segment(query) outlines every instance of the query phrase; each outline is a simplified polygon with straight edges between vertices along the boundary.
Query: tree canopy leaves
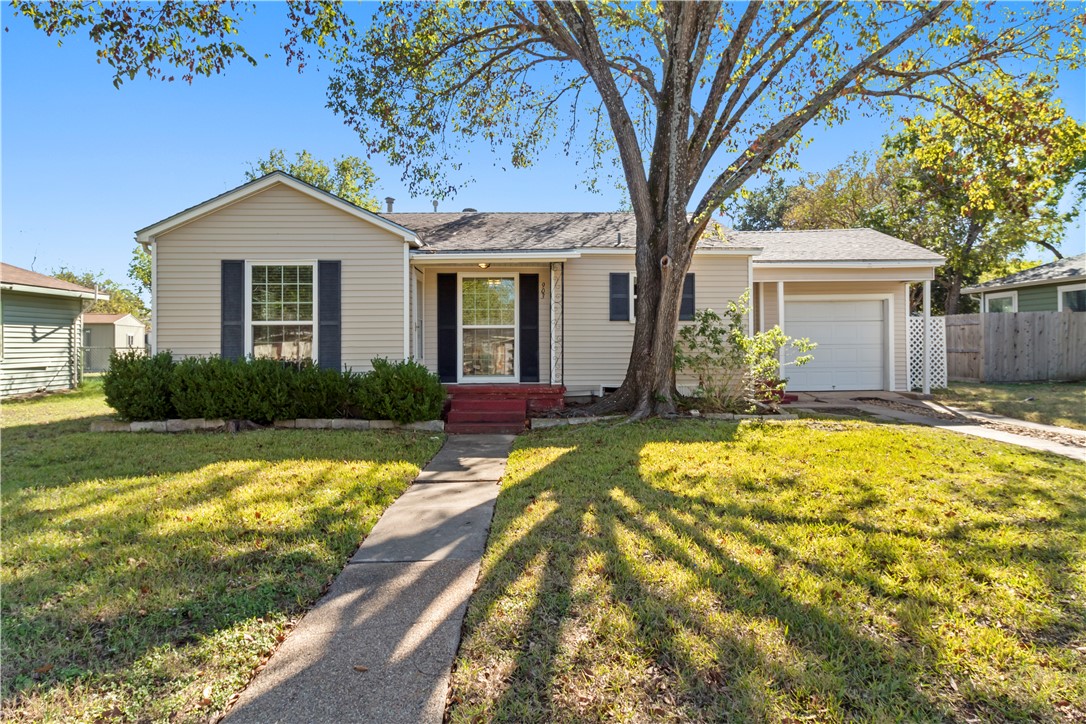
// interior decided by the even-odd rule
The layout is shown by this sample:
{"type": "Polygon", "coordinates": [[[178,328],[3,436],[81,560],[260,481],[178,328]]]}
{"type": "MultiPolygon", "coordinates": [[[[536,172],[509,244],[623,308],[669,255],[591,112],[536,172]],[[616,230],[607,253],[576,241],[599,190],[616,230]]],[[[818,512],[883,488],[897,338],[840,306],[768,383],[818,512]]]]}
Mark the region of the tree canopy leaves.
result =
{"type": "MultiPolygon", "coordinates": [[[[222,73],[230,63],[239,59],[256,66],[257,59],[237,40],[244,18],[253,13],[256,3],[233,0],[166,0],[150,3],[131,0],[43,2],[32,0],[11,0],[15,15],[27,17],[36,28],[57,39],[58,44],[83,30],[97,47],[96,58],[114,69],[113,85],[117,87],[141,74],[153,79],[172,81],[178,78],[190,83],[198,76],[210,76],[222,73]]],[[[339,3],[328,0],[287,0],[287,26],[282,44],[288,61],[301,70],[307,63],[310,45],[322,49],[330,42],[349,43],[355,32],[353,22],[342,10],[339,3]]]]}
{"type": "Polygon", "coordinates": [[[364,160],[355,156],[345,155],[328,162],[315,158],[304,149],[296,154],[293,160],[288,161],[284,150],[272,149],[266,157],[251,165],[245,176],[247,180],[252,180],[277,170],[283,171],[307,183],[337,196],[355,205],[375,212],[380,210],[378,200],[370,194],[378,179],[371,166],[364,160]]]}
{"type": "Polygon", "coordinates": [[[76,272],[62,266],[51,275],[57,278],[92,289],[97,288],[102,292],[109,295],[109,299],[100,299],[84,311],[88,312],[108,314],[130,314],[145,322],[150,319],[150,311],[138,294],[130,289],[104,276],[103,272],[76,272]]]}

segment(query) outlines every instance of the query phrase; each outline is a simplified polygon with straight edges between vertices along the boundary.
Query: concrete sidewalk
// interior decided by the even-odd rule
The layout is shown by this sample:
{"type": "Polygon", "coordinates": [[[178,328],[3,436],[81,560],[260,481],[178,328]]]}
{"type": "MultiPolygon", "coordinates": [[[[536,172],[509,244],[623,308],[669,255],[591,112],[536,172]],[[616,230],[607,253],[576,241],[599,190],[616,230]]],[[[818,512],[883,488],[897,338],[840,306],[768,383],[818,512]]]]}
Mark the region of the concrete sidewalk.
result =
{"type": "MultiPolygon", "coordinates": [[[[843,402],[796,403],[795,407],[817,412],[821,409],[830,409],[848,407],[858,410],[874,417],[912,424],[929,426],[961,434],[1017,445],[1039,451],[1051,453],[1086,462],[1086,448],[1063,444],[1057,441],[1021,435],[975,423],[966,418],[953,420],[937,418],[919,413],[912,413],[881,406],[849,401],[843,402]]],[[[1008,422],[1008,424],[1020,425],[1021,421],[1008,422]]]]}
{"type": "Polygon", "coordinates": [[[263,724],[271,722],[377,722],[442,722],[451,666],[457,650],[467,602],[474,589],[501,478],[513,435],[453,435],[411,486],[384,514],[325,596],[303,619],[241,696],[224,720],[230,724],[263,724]]]}

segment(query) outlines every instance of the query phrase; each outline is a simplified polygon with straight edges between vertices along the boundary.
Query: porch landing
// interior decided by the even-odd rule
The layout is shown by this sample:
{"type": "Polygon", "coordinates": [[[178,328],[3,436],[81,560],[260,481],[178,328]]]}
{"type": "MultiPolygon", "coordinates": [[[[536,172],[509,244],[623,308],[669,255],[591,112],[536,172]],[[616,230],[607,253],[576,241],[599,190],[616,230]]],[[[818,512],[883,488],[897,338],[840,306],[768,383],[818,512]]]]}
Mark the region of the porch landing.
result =
{"type": "Polygon", "coordinates": [[[446,386],[449,396],[445,413],[446,431],[450,433],[515,434],[525,429],[529,414],[564,408],[565,387],[560,385],[538,384],[450,384],[446,386]]]}

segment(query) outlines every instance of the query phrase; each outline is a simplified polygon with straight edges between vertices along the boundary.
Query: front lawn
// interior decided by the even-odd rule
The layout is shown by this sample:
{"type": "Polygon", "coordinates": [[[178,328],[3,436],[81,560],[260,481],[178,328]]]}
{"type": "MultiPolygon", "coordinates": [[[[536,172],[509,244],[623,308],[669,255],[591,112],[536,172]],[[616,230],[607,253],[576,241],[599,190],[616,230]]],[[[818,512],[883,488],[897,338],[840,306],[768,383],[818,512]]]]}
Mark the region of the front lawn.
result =
{"type": "Polygon", "coordinates": [[[519,437],[507,469],[477,592],[471,602],[452,683],[451,721],[561,721],[1082,721],[1086,716],[1086,501],[1081,463],[924,428],[845,421],[801,420],[770,424],[654,423],[556,428],[519,437]]]}
{"type": "Polygon", "coordinates": [[[299,614],[313,603],[382,513],[440,446],[442,436],[388,431],[357,432],[284,430],[225,435],[90,434],[88,421],[107,412],[98,389],[3,405],[3,461],[2,674],[3,719],[13,721],[204,721],[225,707],[299,614]]]}
{"type": "Polygon", "coordinates": [[[953,382],[948,389],[935,391],[937,400],[950,406],[995,414],[1040,423],[1086,429],[1086,382],[1063,383],[1057,382],[1045,383],[989,384],[953,382]]]}

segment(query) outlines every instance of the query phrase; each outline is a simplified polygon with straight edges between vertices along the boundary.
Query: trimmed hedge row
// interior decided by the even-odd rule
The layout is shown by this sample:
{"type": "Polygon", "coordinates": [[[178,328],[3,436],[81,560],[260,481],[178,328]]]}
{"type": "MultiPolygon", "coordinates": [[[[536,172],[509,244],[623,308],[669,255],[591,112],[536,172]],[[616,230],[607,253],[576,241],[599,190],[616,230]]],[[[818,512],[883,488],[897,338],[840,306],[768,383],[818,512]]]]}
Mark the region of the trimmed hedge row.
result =
{"type": "Polygon", "coordinates": [[[387,419],[402,423],[438,419],[447,393],[437,377],[417,361],[393,362],[380,358],[372,360],[373,371],[361,374],[348,371],[323,370],[310,362],[295,364],[266,359],[227,360],[219,357],[191,358],[176,362],[168,352],[150,356],[127,352],[113,355],[103,383],[106,400],[124,420],[137,421],[191,418],[248,420],[264,424],[279,420],[303,418],[338,418],[387,419]]]}

